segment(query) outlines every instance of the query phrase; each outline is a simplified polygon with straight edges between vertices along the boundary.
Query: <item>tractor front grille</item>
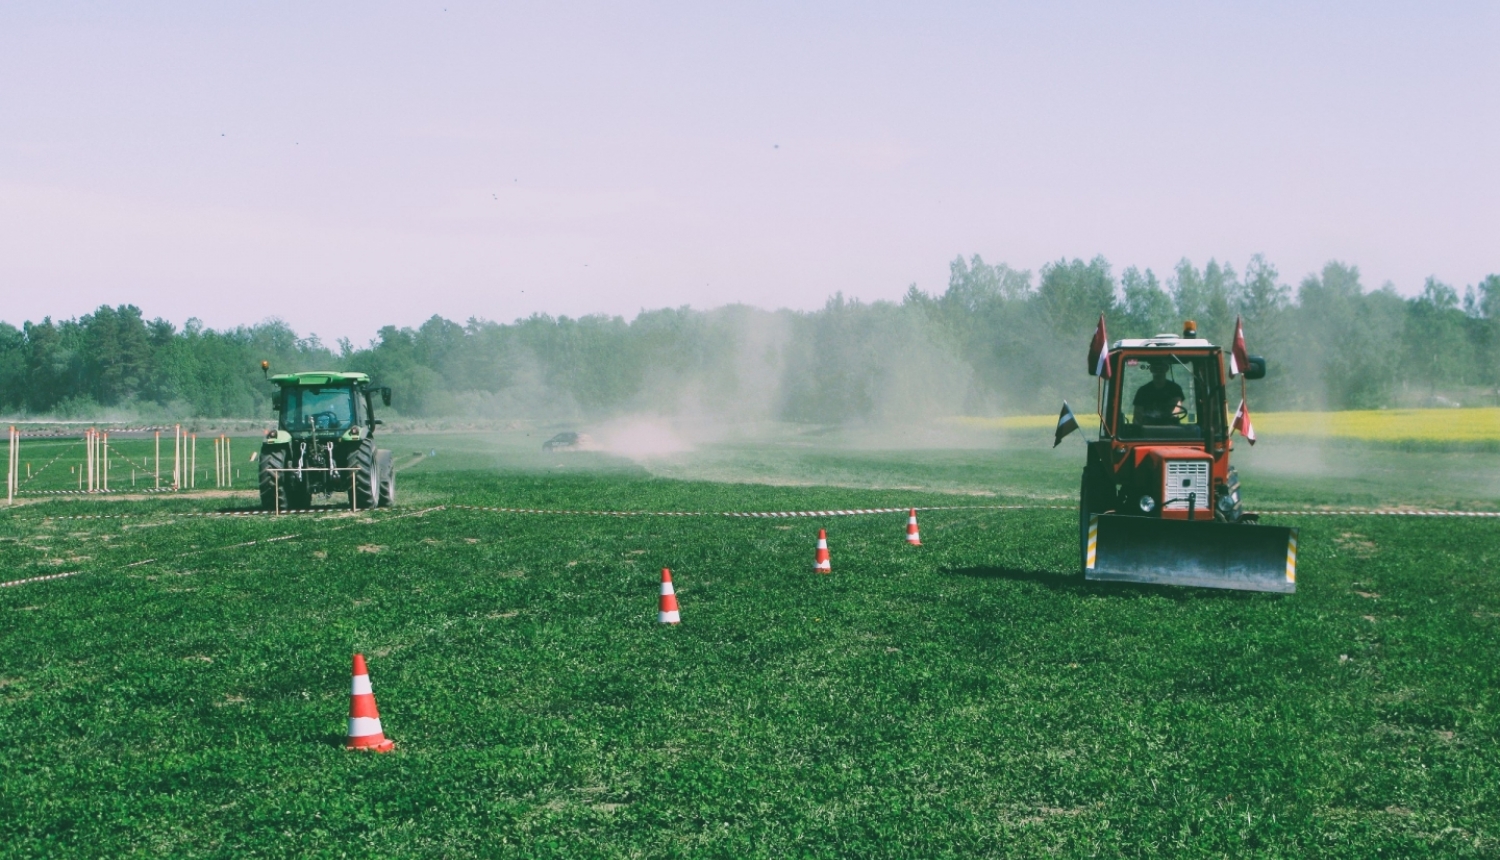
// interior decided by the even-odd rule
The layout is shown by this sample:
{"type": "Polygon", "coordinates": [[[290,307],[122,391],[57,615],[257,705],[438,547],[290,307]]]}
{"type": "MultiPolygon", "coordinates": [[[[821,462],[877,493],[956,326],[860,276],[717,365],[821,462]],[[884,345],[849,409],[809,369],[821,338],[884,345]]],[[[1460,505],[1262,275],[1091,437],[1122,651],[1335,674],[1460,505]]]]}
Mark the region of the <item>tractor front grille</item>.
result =
{"type": "Polygon", "coordinates": [[[1185,510],[1188,505],[1189,494],[1195,495],[1194,505],[1196,509],[1201,510],[1208,508],[1210,503],[1210,465],[1208,461],[1198,460],[1167,460],[1166,466],[1165,484],[1162,503],[1164,510],[1168,507],[1185,510]]]}

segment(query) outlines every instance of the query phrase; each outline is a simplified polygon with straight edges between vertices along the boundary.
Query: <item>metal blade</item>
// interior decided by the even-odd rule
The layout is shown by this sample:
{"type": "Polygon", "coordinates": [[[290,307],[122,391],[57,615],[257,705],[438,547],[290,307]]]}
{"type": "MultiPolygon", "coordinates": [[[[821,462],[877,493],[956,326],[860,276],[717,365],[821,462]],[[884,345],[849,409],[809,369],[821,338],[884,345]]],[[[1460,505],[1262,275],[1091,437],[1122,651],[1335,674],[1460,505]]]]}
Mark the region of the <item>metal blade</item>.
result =
{"type": "Polygon", "coordinates": [[[1257,525],[1194,522],[1103,514],[1091,516],[1085,543],[1085,575],[1088,580],[1132,582],[1285,593],[1294,593],[1298,529],[1257,525]]]}

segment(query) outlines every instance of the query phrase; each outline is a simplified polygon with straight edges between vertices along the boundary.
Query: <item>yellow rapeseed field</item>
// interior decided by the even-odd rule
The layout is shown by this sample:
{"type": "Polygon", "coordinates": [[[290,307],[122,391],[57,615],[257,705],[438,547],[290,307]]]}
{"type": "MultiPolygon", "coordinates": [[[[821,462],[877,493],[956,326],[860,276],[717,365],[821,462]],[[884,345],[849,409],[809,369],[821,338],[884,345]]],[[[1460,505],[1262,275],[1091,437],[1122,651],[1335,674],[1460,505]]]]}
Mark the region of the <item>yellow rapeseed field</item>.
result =
{"type": "MultiPolygon", "coordinates": [[[[1276,436],[1351,439],[1392,442],[1407,441],[1462,442],[1500,441],[1500,407],[1479,408],[1361,410],[1336,412],[1251,412],[1256,434],[1263,438],[1276,436]]],[[[957,418],[959,424],[980,429],[1050,429],[1056,425],[1057,415],[1030,415],[999,418],[957,418]]],[[[1089,411],[1076,412],[1080,425],[1089,430],[1096,420],[1089,411]]]]}

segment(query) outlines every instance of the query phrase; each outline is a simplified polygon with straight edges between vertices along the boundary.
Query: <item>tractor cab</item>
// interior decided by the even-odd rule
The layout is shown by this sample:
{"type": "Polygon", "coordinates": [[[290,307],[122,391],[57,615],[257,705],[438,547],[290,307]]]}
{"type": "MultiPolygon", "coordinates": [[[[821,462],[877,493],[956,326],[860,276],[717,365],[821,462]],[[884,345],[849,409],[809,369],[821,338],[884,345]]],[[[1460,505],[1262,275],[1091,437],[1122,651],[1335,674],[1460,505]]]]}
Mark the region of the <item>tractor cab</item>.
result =
{"type": "Polygon", "coordinates": [[[390,404],[390,388],[370,388],[368,375],[362,373],[305,372],[275,375],[269,379],[279,387],[273,397],[273,407],[279,414],[278,427],[280,431],[299,437],[334,436],[348,441],[357,440],[363,435],[373,435],[379,422],[376,418],[373,398],[378,392],[386,406],[390,404]]]}
{"type": "Polygon", "coordinates": [[[1106,420],[1112,436],[1129,441],[1161,440],[1197,443],[1223,433],[1223,423],[1214,421],[1216,405],[1222,411],[1221,357],[1216,348],[1190,352],[1180,348],[1174,349],[1160,341],[1121,341],[1117,376],[1111,379],[1106,420]]]}
{"type": "MultiPolygon", "coordinates": [[[[1096,503],[1120,514],[1175,519],[1238,522],[1241,518],[1237,477],[1228,460],[1232,446],[1226,389],[1225,358],[1219,347],[1202,338],[1166,334],[1147,339],[1117,341],[1109,356],[1110,371],[1100,404],[1101,436],[1089,446],[1089,472],[1096,503]]],[[[1264,376],[1264,360],[1255,357],[1245,375],[1247,379],[1264,376]]]]}
{"type": "Polygon", "coordinates": [[[317,385],[295,386],[283,388],[279,427],[293,433],[315,431],[346,431],[360,421],[360,398],[356,396],[354,386],[348,383],[334,385],[317,385]]]}

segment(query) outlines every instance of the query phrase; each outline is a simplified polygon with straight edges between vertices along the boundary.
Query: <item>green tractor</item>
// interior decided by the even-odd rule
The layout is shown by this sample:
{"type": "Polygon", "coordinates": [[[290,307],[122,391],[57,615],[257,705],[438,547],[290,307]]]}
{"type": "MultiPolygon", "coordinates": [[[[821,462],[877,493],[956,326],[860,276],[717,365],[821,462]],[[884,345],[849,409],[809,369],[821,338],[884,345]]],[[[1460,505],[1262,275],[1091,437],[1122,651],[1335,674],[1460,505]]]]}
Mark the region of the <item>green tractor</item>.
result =
{"type": "Polygon", "coordinates": [[[259,486],[262,509],[271,510],[305,509],[311,505],[313,495],[343,494],[355,510],[392,505],[395,498],[395,479],[391,451],[377,448],[374,437],[380,421],[374,417],[374,397],[378,394],[384,406],[390,406],[391,390],[387,387],[372,387],[366,373],[301,372],[268,377],[279,387],[273,395],[273,409],[279,413],[278,427],[266,433],[259,456],[259,486]]]}

